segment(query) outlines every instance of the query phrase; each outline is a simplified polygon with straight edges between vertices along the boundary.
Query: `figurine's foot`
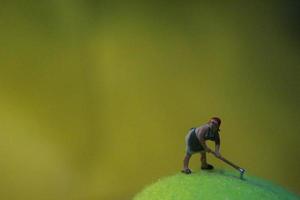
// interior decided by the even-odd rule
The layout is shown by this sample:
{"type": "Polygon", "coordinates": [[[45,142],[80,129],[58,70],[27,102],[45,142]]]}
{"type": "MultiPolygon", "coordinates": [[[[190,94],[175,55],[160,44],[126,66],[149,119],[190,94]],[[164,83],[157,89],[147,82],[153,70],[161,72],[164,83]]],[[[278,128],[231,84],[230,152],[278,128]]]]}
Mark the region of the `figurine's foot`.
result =
{"type": "Polygon", "coordinates": [[[193,172],[188,168],[181,170],[181,172],[187,174],[191,174],[193,172]]]}
{"type": "Polygon", "coordinates": [[[201,166],[201,169],[204,170],[211,170],[215,168],[211,165],[209,164],[201,166]]]}

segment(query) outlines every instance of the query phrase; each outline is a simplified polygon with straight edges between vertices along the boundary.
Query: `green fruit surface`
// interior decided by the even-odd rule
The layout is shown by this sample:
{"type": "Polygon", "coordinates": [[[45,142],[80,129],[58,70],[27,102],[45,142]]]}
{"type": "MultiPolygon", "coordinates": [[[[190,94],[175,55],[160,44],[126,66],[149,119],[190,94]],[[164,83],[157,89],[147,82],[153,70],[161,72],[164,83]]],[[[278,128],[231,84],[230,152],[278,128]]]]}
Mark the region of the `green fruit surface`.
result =
{"type": "Polygon", "coordinates": [[[300,197],[293,193],[269,181],[245,174],[242,181],[238,172],[216,169],[217,170],[195,172],[189,175],[179,173],[172,176],[160,179],[156,182],[146,188],[135,196],[133,200],[228,200],[243,200],[247,199],[260,200],[293,200],[300,199],[300,197]]]}

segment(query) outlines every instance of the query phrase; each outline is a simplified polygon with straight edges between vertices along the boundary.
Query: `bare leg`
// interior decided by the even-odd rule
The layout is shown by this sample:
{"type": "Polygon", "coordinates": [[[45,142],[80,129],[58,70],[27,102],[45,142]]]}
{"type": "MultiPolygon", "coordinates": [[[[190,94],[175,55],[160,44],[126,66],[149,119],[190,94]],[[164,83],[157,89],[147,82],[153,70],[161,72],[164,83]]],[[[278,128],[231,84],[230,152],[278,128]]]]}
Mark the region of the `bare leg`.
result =
{"type": "Polygon", "coordinates": [[[201,153],[201,169],[206,170],[212,170],[214,167],[211,165],[207,163],[206,156],[206,152],[204,151],[199,153],[201,153]]]}
{"type": "Polygon", "coordinates": [[[189,161],[191,157],[191,155],[190,154],[186,154],[186,155],[183,162],[183,170],[184,170],[188,169],[189,161]]]}
{"type": "Polygon", "coordinates": [[[206,153],[207,152],[203,151],[199,153],[201,153],[201,160],[200,158],[201,162],[201,166],[203,167],[207,167],[206,153]]]}

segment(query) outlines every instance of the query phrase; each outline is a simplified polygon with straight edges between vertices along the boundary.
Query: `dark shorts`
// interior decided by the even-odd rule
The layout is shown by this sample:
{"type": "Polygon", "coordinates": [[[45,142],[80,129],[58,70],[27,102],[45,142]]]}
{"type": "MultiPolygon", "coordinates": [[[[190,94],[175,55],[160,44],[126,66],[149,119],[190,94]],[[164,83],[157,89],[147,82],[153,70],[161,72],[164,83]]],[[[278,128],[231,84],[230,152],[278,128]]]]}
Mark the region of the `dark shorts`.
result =
{"type": "Polygon", "coordinates": [[[200,143],[196,135],[195,128],[191,128],[186,137],[186,153],[190,155],[198,152],[204,151],[204,149],[202,145],[200,143]]]}

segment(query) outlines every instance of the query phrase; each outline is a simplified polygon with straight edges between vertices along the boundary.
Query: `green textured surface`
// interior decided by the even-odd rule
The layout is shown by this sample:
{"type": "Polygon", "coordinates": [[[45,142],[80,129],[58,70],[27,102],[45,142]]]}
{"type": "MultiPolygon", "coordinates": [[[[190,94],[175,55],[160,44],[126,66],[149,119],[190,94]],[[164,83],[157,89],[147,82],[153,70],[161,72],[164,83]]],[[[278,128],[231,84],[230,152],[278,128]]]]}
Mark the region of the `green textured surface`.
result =
{"type": "Polygon", "coordinates": [[[179,173],[172,176],[160,179],[155,183],[147,187],[141,192],[134,197],[134,200],[192,200],[229,199],[227,200],[254,199],[275,200],[280,199],[293,200],[300,199],[300,197],[273,183],[256,177],[245,175],[243,181],[239,177],[239,173],[231,171],[217,169],[209,172],[203,171],[194,173],[190,175],[179,173]]]}

